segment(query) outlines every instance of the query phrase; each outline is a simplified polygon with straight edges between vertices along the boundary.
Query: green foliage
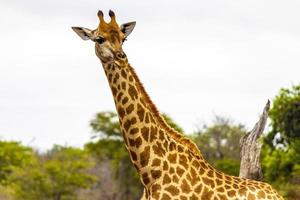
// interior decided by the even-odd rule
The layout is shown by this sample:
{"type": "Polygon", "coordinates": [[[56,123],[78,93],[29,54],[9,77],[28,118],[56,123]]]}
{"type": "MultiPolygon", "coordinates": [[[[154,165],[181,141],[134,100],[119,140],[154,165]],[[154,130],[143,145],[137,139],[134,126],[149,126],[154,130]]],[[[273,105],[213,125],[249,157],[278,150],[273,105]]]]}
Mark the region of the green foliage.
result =
{"type": "Polygon", "coordinates": [[[15,171],[11,178],[17,195],[17,199],[22,199],[41,200],[45,199],[66,200],[73,200],[77,199],[77,195],[76,191],[81,188],[89,188],[94,182],[96,178],[89,174],[88,171],[93,165],[93,161],[85,151],[76,148],[56,146],[51,151],[39,158],[39,162],[34,165],[30,165],[21,169],[15,171]]]}
{"type": "Polygon", "coordinates": [[[21,145],[20,143],[16,142],[10,142],[0,141],[0,184],[7,184],[8,178],[13,171],[14,170],[18,168],[21,168],[26,165],[34,161],[34,154],[32,149],[21,145]]]}
{"type": "Polygon", "coordinates": [[[77,148],[69,147],[55,146],[46,156],[46,162],[44,163],[44,167],[46,171],[50,178],[55,184],[54,190],[60,190],[64,184],[66,185],[61,193],[70,194],[68,193],[73,193],[74,189],[79,188],[87,188],[93,183],[94,179],[91,175],[87,174],[87,170],[94,166],[94,162],[87,152],[83,150],[77,148]]]}
{"type": "Polygon", "coordinates": [[[294,149],[293,148],[289,148],[288,150],[279,149],[275,150],[271,150],[270,148],[264,148],[264,151],[262,152],[263,156],[262,164],[264,171],[264,176],[267,181],[272,182],[277,181],[284,182],[290,179],[292,175],[295,166],[297,170],[297,166],[294,164],[299,164],[300,156],[296,154],[294,149]]]}
{"type": "Polygon", "coordinates": [[[300,84],[289,89],[284,88],[280,90],[279,94],[274,99],[272,108],[270,110],[269,114],[271,121],[271,125],[272,129],[266,138],[267,143],[272,146],[274,138],[277,133],[280,133],[283,139],[275,142],[280,143],[285,143],[285,142],[289,143],[296,139],[300,139],[300,84]]]}
{"type": "Polygon", "coordinates": [[[119,122],[117,114],[114,112],[100,112],[98,113],[97,113],[95,118],[90,122],[90,124],[92,128],[95,133],[95,137],[115,137],[120,138],[121,136],[121,131],[119,122]]]}
{"type": "Polygon", "coordinates": [[[285,88],[280,90],[279,94],[275,97],[272,108],[270,110],[269,114],[271,121],[271,130],[264,139],[264,143],[261,157],[264,174],[264,179],[268,182],[273,183],[287,199],[299,199],[300,189],[300,116],[300,85],[287,89],[285,88]]]}

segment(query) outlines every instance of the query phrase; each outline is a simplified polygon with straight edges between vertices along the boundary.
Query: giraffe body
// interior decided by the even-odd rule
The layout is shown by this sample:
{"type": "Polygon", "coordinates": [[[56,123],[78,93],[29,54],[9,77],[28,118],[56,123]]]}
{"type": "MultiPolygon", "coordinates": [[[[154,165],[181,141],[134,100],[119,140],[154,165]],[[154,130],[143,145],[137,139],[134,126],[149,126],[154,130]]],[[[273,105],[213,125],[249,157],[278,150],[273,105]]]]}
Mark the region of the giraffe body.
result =
{"type": "Polygon", "coordinates": [[[124,139],[125,145],[130,155],[133,164],[140,176],[141,181],[145,189],[141,200],[169,200],[173,199],[184,200],[249,200],[268,199],[279,200],[283,199],[271,186],[266,183],[256,181],[227,175],[214,169],[203,157],[194,143],[168,126],[159,113],[144,88],[135,72],[128,62],[127,57],[122,49],[122,43],[132,30],[136,22],[124,24],[119,27],[116,22],[114,13],[110,10],[110,15],[112,19],[110,23],[106,23],[103,18],[103,13],[99,10],[98,15],[100,22],[98,28],[92,31],[81,27],[73,27],[75,32],[84,39],[92,39],[95,43],[96,55],[100,58],[111,89],[118,114],[124,139]]]}

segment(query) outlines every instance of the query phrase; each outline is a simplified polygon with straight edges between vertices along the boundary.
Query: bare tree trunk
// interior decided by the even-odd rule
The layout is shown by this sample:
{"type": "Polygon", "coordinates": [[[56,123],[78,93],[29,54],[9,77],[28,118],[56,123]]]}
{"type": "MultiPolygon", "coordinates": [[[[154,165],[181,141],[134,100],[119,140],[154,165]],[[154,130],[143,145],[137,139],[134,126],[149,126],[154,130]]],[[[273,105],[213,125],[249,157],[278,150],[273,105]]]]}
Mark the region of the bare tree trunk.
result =
{"type": "Polygon", "coordinates": [[[241,138],[240,142],[241,152],[240,154],[241,158],[241,162],[239,176],[243,178],[245,178],[262,181],[263,175],[260,162],[260,154],[262,145],[263,144],[259,143],[258,138],[260,137],[264,130],[268,116],[268,112],[270,107],[270,103],[269,99],[267,103],[265,106],[262,114],[260,117],[259,121],[255,124],[254,128],[243,137],[241,138]]]}

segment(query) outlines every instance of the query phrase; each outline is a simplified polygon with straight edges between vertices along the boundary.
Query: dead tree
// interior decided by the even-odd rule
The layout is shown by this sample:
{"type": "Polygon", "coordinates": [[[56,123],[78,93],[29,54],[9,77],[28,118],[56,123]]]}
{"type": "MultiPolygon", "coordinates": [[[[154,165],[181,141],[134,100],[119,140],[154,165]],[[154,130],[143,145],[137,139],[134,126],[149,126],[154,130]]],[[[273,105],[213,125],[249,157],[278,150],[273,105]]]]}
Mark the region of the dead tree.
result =
{"type": "Polygon", "coordinates": [[[255,124],[254,128],[244,136],[241,138],[240,142],[241,152],[240,154],[241,158],[241,162],[239,176],[243,178],[245,178],[262,181],[263,175],[260,162],[260,156],[262,144],[258,141],[259,138],[263,132],[265,127],[268,116],[268,112],[270,107],[270,102],[268,99],[268,101],[264,108],[263,112],[260,117],[259,121],[255,124]]]}

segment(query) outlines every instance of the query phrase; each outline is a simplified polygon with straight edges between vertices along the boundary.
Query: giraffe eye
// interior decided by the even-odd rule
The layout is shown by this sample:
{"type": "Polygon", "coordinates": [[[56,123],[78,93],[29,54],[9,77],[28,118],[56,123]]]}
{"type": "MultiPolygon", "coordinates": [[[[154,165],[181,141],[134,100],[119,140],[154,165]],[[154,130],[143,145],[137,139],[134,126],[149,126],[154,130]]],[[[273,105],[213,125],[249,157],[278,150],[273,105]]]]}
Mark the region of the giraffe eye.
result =
{"type": "Polygon", "coordinates": [[[125,38],[121,41],[124,42],[128,39],[126,38],[125,38]]]}
{"type": "Polygon", "coordinates": [[[100,36],[96,38],[95,41],[100,44],[104,43],[105,42],[105,38],[104,38],[100,36]]]}

